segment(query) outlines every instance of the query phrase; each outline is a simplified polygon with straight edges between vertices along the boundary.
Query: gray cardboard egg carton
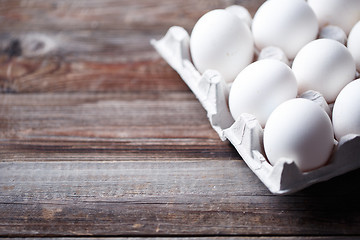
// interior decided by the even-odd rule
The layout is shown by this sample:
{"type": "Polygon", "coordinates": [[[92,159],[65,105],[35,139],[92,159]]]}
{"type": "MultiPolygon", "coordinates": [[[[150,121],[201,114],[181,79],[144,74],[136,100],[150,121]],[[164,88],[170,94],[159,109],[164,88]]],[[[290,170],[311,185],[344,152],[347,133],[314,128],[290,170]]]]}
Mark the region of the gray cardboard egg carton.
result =
{"type": "MultiPolygon", "coordinates": [[[[165,60],[181,77],[198,99],[206,111],[211,125],[223,141],[229,140],[236,149],[248,166],[272,193],[280,195],[292,193],[300,190],[315,183],[325,181],[360,167],[360,135],[347,135],[338,142],[335,141],[334,152],[326,165],[318,169],[306,173],[302,173],[291,159],[281,159],[273,166],[269,164],[265,157],[262,141],[263,141],[263,130],[255,117],[249,114],[244,114],[238,119],[234,121],[228,109],[227,100],[229,87],[218,72],[213,70],[207,70],[201,75],[195,68],[190,59],[189,46],[190,35],[181,27],[174,26],[170,28],[165,36],[160,40],[152,40],[151,43],[154,47],[165,60]]],[[[313,92],[308,92],[300,96],[316,102],[329,114],[331,114],[330,108],[320,94],[313,92]]]]}

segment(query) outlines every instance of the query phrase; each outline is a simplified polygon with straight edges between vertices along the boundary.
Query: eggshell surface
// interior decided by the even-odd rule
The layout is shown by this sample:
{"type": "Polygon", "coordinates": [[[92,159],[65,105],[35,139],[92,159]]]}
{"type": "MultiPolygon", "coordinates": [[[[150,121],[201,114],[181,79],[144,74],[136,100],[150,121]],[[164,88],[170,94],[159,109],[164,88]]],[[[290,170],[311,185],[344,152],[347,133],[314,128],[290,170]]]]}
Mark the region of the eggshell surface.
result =
{"type": "Polygon", "coordinates": [[[192,31],[190,41],[190,50],[193,62],[198,71],[202,73],[207,69],[211,69],[219,71],[224,79],[228,82],[232,82],[240,71],[248,65],[252,61],[254,54],[254,45],[252,35],[248,26],[237,16],[225,10],[216,9],[209,12],[202,16],[195,25],[192,31]]]}
{"type": "Polygon", "coordinates": [[[252,19],[251,15],[248,10],[244,7],[239,5],[232,5],[224,9],[234,14],[240,18],[250,29],[252,24],[252,19]]]}
{"type": "Polygon", "coordinates": [[[254,17],[252,26],[252,30],[256,47],[260,50],[265,47],[270,46],[280,47],[285,53],[289,59],[293,59],[301,47],[316,38],[318,31],[318,22],[315,14],[304,0],[270,0],[272,1],[267,1],[259,8],[254,17]]]}
{"type": "Polygon", "coordinates": [[[317,16],[320,27],[328,25],[335,25],[340,27],[344,30],[347,35],[356,22],[360,20],[360,0],[308,0],[308,4],[313,10],[317,16]]]}
{"type": "Polygon", "coordinates": [[[358,72],[360,72],[360,20],[353,28],[350,33],[348,39],[347,46],[353,57],[356,63],[356,67],[358,72]]]}
{"type": "Polygon", "coordinates": [[[340,93],[337,98],[334,104],[333,113],[333,125],[336,139],[340,140],[340,138],[348,134],[360,134],[360,79],[356,79],[358,80],[353,81],[346,86],[340,93]]]}
{"type": "Polygon", "coordinates": [[[305,99],[297,98],[285,102],[276,108],[270,116],[264,130],[264,146],[265,152],[270,163],[274,165],[282,158],[292,159],[302,172],[306,172],[323,166],[328,160],[332,152],[334,144],[334,138],[333,129],[330,118],[322,108],[312,101],[305,99]]]}
{"type": "Polygon", "coordinates": [[[324,97],[328,103],[334,102],[337,96],[343,87],[355,78],[356,69],[354,60],[349,51],[344,45],[334,40],[328,39],[318,39],[309,43],[300,50],[293,62],[292,69],[296,77],[298,84],[298,93],[301,94],[308,90],[314,90],[320,92],[324,97]]]}
{"type": "Polygon", "coordinates": [[[296,97],[297,91],[297,86],[295,77],[290,68],[284,63],[280,61],[272,59],[264,59],[253,63],[246,67],[237,77],[233,83],[229,95],[229,106],[231,114],[235,120],[243,113],[248,113],[255,116],[262,126],[264,126],[268,117],[275,108],[280,104],[285,101],[296,97]]]}
{"type": "Polygon", "coordinates": [[[319,36],[319,38],[332,39],[337,41],[345,45],[347,41],[347,36],[346,34],[340,27],[332,25],[328,25],[320,29],[319,36]]]}
{"type": "Polygon", "coordinates": [[[285,54],[280,48],[272,46],[268,46],[270,47],[266,47],[261,50],[258,56],[258,60],[267,59],[273,59],[281,61],[288,65],[290,65],[289,60],[288,60],[286,55],[285,54]]]}

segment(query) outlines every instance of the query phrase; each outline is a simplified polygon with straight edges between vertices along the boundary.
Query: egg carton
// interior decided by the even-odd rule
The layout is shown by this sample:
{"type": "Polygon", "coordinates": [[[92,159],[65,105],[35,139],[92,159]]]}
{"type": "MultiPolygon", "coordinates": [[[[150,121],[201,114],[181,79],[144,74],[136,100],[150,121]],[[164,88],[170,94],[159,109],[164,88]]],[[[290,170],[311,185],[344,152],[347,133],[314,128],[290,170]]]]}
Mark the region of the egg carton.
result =
{"type": "MultiPolygon", "coordinates": [[[[228,108],[227,101],[230,86],[226,83],[218,72],[214,70],[206,70],[202,75],[197,71],[191,61],[189,46],[190,37],[186,30],[181,27],[172,26],[161,40],[151,40],[151,43],[158,52],[179,75],[192,91],[207,112],[207,116],[213,129],[217,132],[222,141],[229,140],[234,147],[248,166],[263,183],[273,194],[280,195],[293,193],[316,183],[328,180],[360,167],[360,136],[352,134],[345,136],[338,142],[335,141],[333,153],[327,164],[320,168],[307,172],[302,172],[297,166],[292,159],[281,159],[273,166],[267,161],[265,155],[263,147],[263,129],[255,117],[249,114],[243,114],[235,121],[234,121],[228,108]]],[[[330,109],[323,97],[319,94],[315,92],[310,91],[300,96],[309,99],[319,104],[329,115],[331,113],[330,109]]]]}

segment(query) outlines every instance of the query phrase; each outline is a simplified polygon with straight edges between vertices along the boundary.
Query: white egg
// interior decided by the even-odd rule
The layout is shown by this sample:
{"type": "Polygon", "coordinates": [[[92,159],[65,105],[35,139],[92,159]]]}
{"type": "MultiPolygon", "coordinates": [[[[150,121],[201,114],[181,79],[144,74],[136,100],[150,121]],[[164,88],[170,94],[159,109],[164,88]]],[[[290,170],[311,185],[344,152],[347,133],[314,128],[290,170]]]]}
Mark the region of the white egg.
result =
{"type": "Polygon", "coordinates": [[[254,48],[253,39],[249,28],[242,22],[240,18],[225,10],[218,9],[209,12],[202,16],[195,25],[192,31],[190,41],[190,50],[193,62],[196,68],[202,73],[207,69],[211,69],[219,71],[224,79],[228,82],[232,82],[241,70],[251,63],[254,55],[254,48]]]}
{"type": "Polygon", "coordinates": [[[254,17],[252,26],[252,30],[256,47],[260,49],[269,46],[275,46],[281,48],[285,53],[289,59],[293,59],[299,50],[307,43],[315,39],[318,32],[318,23],[315,14],[304,0],[270,0],[272,1],[267,1],[259,8],[254,17]]]}
{"type": "Polygon", "coordinates": [[[236,78],[231,87],[229,95],[229,105],[230,111],[234,119],[236,119],[243,113],[248,113],[254,115],[262,126],[264,126],[268,117],[275,108],[280,104],[285,101],[296,97],[297,91],[297,86],[295,77],[290,68],[284,63],[280,61],[272,59],[264,59],[253,63],[246,67],[236,78]]]}
{"type": "Polygon", "coordinates": [[[356,63],[356,67],[359,72],[360,72],[360,20],[352,29],[349,35],[348,39],[347,46],[353,57],[356,63]]]}
{"type": "Polygon", "coordinates": [[[360,20],[360,0],[308,0],[308,3],[315,13],[318,19],[320,27],[327,25],[335,25],[340,27],[348,34],[356,22],[360,20]]]}
{"type": "Polygon", "coordinates": [[[338,140],[342,137],[348,134],[360,134],[360,79],[356,79],[358,80],[353,81],[347,85],[345,87],[340,93],[337,98],[334,104],[333,113],[332,118],[333,116],[333,124],[335,135],[338,140]]]}
{"type": "Polygon", "coordinates": [[[307,99],[297,98],[285,102],[276,108],[270,116],[264,130],[264,149],[269,162],[273,165],[282,158],[293,159],[300,170],[304,172],[312,170],[322,166],[326,163],[330,156],[334,145],[334,138],[333,129],[330,118],[324,110],[315,103],[307,99]]]}
{"type": "Polygon", "coordinates": [[[268,46],[268,47],[263,48],[258,55],[258,60],[267,59],[273,59],[281,61],[288,65],[290,65],[290,63],[287,57],[283,51],[280,48],[272,46],[268,46]]]}
{"type": "Polygon", "coordinates": [[[244,7],[239,5],[232,5],[224,9],[234,14],[240,18],[250,29],[252,24],[252,19],[251,15],[248,10],[244,7]]]}
{"type": "Polygon", "coordinates": [[[328,39],[318,39],[309,43],[300,50],[293,62],[292,69],[296,77],[298,84],[298,93],[301,94],[308,90],[312,90],[320,92],[324,97],[328,103],[334,102],[337,96],[343,87],[355,78],[356,69],[355,68],[355,63],[348,49],[342,44],[334,40],[328,39]]]}
{"type": "Polygon", "coordinates": [[[326,26],[321,28],[319,33],[319,37],[317,37],[321,39],[323,38],[328,39],[332,39],[337,41],[345,45],[347,41],[347,36],[346,34],[340,27],[332,25],[328,25],[326,26]]]}

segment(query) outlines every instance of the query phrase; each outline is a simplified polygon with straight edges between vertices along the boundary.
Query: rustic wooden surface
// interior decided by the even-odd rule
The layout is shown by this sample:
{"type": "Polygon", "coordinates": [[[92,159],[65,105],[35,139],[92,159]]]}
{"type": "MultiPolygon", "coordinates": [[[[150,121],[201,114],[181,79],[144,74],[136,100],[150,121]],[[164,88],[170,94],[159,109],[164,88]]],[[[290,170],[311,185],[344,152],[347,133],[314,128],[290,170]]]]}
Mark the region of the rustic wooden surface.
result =
{"type": "Polygon", "coordinates": [[[209,124],[204,110],[175,72],[165,63],[149,44],[150,38],[160,39],[171,25],[183,26],[189,31],[200,16],[208,10],[225,7],[235,3],[247,6],[253,14],[262,1],[183,1],[148,0],[144,1],[86,0],[75,1],[69,0],[1,0],[0,6],[0,236],[5,237],[151,237],[188,237],[220,239],[231,237],[235,239],[347,239],[360,237],[360,169],[290,196],[273,196],[248,168],[228,142],[221,142],[209,124]]]}

